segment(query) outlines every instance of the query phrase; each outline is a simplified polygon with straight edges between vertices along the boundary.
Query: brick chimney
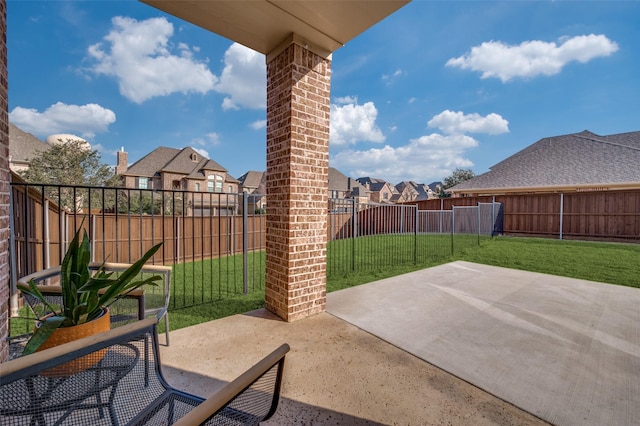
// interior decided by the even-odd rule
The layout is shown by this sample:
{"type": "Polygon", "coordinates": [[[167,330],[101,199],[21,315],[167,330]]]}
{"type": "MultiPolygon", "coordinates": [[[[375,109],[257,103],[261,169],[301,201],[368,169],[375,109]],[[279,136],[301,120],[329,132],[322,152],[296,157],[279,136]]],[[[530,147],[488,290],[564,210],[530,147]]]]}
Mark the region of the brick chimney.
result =
{"type": "Polygon", "coordinates": [[[121,150],[117,152],[117,163],[115,171],[116,175],[120,175],[124,173],[128,168],[128,153],[124,151],[124,147],[121,147],[121,150]]]}

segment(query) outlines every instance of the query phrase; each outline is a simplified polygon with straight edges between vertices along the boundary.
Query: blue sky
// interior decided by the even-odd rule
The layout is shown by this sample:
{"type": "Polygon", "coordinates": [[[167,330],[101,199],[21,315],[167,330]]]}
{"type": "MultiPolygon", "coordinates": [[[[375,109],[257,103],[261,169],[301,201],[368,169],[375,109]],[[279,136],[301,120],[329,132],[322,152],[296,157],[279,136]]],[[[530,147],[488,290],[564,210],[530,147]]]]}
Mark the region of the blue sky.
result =
{"type": "MultiPolygon", "coordinates": [[[[369,176],[395,183],[410,179],[424,184],[443,179],[457,167],[470,168],[477,174],[542,138],[587,130],[602,135],[640,131],[640,1],[516,1],[414,1],[334,52],[332,64],[330,165],[354,178],[369,176]]],[[[265,56],[136,1],[7,1],[9,65],[9,116],[12,123],[44,140],[49,134],[68,133],[84,137],[101,153],[104,162],[115,165],[115,152],[123,146],[133,163],[158,146],[181,148],[191,145],[224,166],[234,178],[250,170],[266,170],[265,56]]]]}

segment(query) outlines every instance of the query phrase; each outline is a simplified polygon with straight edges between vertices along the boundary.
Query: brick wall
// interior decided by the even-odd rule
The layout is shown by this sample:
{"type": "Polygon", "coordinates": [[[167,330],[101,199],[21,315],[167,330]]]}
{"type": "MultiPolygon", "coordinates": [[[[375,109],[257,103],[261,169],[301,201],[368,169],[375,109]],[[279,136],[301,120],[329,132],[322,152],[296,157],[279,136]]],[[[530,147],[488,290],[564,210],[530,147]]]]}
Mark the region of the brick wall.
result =
{"type": "Polygon", "coordinates": [[[287,321],[293,321],[325,310],[326,298],[326,265],[329,119],[330,109],[330,60],[318,55],[296,43],[292,39],[291,43],[267,62],[267,174],[266,185],[268,198],[266,236],[267,253],[265,307],[287,321]]]}
{"type": "Polygon", "coordinates": [[[10,236],[9,199],[10,188],[9,183],[9,166],[8,162],[9,150],[8,125],[8,80],[6,34],[6,0],[0,0],[0,29],[1,33],[0,42],[0,362],[7,361],[9,353],[7,341],[9,308],[8,304],[9,296],[9,240],[10,236]]]}
{"type": "Polygon", "coordinates": [[[128,167],[128,153],[124,151],[117,151],[117,164],[115,170],[115,175],[119,175],[127,171],[128,167]]]}

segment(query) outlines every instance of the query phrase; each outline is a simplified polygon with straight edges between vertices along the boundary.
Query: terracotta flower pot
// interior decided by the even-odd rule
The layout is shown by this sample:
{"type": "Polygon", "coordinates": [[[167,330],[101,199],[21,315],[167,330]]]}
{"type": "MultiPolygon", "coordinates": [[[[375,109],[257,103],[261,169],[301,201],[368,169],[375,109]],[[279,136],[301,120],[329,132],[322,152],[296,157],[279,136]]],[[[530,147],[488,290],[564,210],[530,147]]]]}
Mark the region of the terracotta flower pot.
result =
{"type": "MultiPolygon", "coordinates": [[[[70,342],[102,332],[110,330],[110,313],[108,307],[101,316],[89,322],[74,326],[68,327],[61,327],[55,330],[53,334],[36,350],[36,352],[70,342]]],[[[106,349],[103,349],[44,371],[43,370],[42,375],[53,377],[67,376],[81,372],[97,364],[106,355],[106,349]]]]}

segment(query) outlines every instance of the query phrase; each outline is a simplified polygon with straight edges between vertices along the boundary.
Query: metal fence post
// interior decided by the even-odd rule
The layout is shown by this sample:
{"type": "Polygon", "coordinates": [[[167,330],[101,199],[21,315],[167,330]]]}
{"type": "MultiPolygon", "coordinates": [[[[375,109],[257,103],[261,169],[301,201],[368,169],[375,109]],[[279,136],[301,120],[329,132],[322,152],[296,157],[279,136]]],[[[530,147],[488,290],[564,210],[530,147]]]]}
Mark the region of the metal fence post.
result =
{"type": "Polygon", "coordinates": [[[353,198],[352,203],[352,242],[351,271],[355,271],[356,242],[356,238],[358,235],[358,227],[359,225],[357,219],[358,216],[357,212],[358,208],[358,202],[356,198],[353,198]]]}
{"type": "Polygon", "coordinates": [[[414,210],[414,215],[415,219],[414,224],[414,264],[417,264],[417,260],[418,254],[417,255],[418,247],[418,228],[419,214],[418,207],[419,206],[415,205],[413,206],[414,210]]]}
{"type": "Polygon", "coordinates": [[[451,253],[453,256],[454,250],[454,239],[455,231],[454,233],[455,223],[455,207],[453,204],[451,207],[451,253]]]}
{"type": "Polygon", "coordinates": [[[17,285],[17,262],[16,253],[15,230],[16,232],[15,226],[14,207],[15,209],[13,193],[15,188],[11,185],[12,181],[11,174],[9,174],[10,187],[9,190],[9,209],[10,231],[10,245],[9,249],[10,271],[10,300],[11,316],[17,316],[19,312],[17,285]]]}
{"type": "Polygon", "coordinates": [[[478,247],[480,244],[481,222],[481,218],[480,205],[481,204],[477,203],[477,213],[478,211],[477,217],[478,221],[477,222],[478,226],[477,231],[478,247]]]}
{"type": "Polygon", "coordinates": [[[242,194],[243,211],[242,218],[243,228],[242,232],[243,236],[243,287],[244,294],[248,294],[248,199],[247,195],[244,191],[242,194]]]}
{"type": "Polygon", "coordinates": [[[492,196],[492,201],[491,220],[491,236],[493,239],[495,232],[495,224],[496,220],[495,211],[495,196],[496,195],[492,196]]]}
{"type": "Polygon", "coordinates": [[[559,235],[559,239],[562,240],[563,238],[563,213],[564,195],[562,192],[560,195],[560,210],[559,235]]]}

